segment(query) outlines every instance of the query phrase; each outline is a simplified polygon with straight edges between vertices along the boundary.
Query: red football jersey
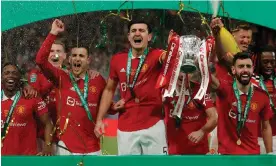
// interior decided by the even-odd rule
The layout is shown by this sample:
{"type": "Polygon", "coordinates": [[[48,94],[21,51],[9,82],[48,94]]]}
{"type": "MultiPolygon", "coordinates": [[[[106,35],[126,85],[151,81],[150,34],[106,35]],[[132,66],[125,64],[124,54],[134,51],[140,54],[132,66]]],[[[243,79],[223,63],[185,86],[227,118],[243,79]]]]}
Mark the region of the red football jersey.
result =
{"type": "MultiPolygon", "coordinates": [[[[269,79],[264,81],[265,84],[269,94],[273,102],[275,107],[276,107],[276,87],[274,87],[273,82],[273,80],[269,79]]],[[[275,117],[271,118],[270,122],[272,130],[272,135],[275,136],[276,136],[276,117],[274,112],[274,116],[275,117]]],[[[254,76],[251,81],[251,82],[260,87],[259,80],[260,79],[259,76],[254,75],[254,76]]],[[[259,137],[262,137],[261,131],[259,134],[259,137]]]]}
{"type": "MultiPolygon", "coordinates": [[[[236,131],[237,121],[237,113],[238,115],[237,106],[237,100],[235,97],[234,91],[232,87],[232,83],[227,82],[220,80],[220,85],[217,92],[217,99],[219,104],[217,105],[218,117],[218,143],[219,147],[218,151],[222,154],[260,154],[260,148],[258,144],[258,131],[261,120],[269,120],[273,115],[272,111],[269,104],[269,99],[265,92],[261,89],[253,85],[254,90],[248,115],[245,125],[241,132],[241,145],[237,145],[238,136],[236,131]]],[[[241,96],[242,108],[244,108],[246,103],[246,94],[242,94],[240,91],[241,96]]]]}
{"type": "MultiPolygon", "coordinates": [[[[205,111],[209,108],[214,107],[214,103],[211,99],[210,94],[207,93],[205,96],[205,106],[202,102],[196,101],[191,101],[183,108],[181,125],[176,129],[176,120],[172,117],[171,113],[175,110],[173,105],[177,103],[178,99],[178,96],[173,98],[167,98],[165,102],[165,115],[167,130],[167,134],[169,149],[169,154],[173,154],[177,155],[184,154],[205,154],[209,152],[208,143],[208,135],[206,134],[200,142],[196,143],[191,142],[188,138],[189,134],[202,128],[206,124],[207,120],[207,116],[205,111]]],[[[195,96],[200,86],[195,86],[193,91],[192,98],[195,96]]],[[[185,103],[188,99],[188,96],[185,97],[185,103]]]]}
{"type": "MultiPolygon", "coordinates": [[[[45,77],[39,69],[32,69],[28,74],[28,81],[31,86],[37,90],[42,97],[45,102],[46,102],[49,113],[49,115],[54,125],[56,122],[57,117],[56,102],[56,96],[55,92],[56,90],[52,83],[45,77]]],[[[37,121],[38,127],[38,137],[42,139],[44,139],[44,127],[39,120],[37,121]]],[[[53,141],[55,142],[58,140],[54,136],[53,141]]]]}
{"type": "Polygon", "coordinates": [[[217,62],[215,66],[216,70],[216,77],[221,79],[222,80],[228,81],[229,82],[233,82],[233,78],[230,73],[229,73],[227,69],[224,65],[218,63],[217,62]]]}
{"type": "MultiPolygon", "coordinates": [[[[58,115],[60,118],[60,129],[64,130],[64,134],[60,136],[60,140],[62,140],[70,151],[74,153],[85,153],[98,151],[100,150],[99,139],[95,135],[93,131],[95,126],[94,122],[90,121],[77,93],[74,88],[71,82],[68,72],[61,69],[57,69],[48,62],[48,56],[50,52],[51,46],[56,38],[56,35],[49,34],[44,42],[41,47],[37,55],[36,60],[37,64],[39,64],[41,68],[43,73],[46,77],[51,79],[56,87],[61,87],[60,92],[61,94],[59,100],[61,107],[60,111],[58,115]],[[70,120],[66,123],[67,118],[70,120]],[[68,124],[66,129],[65,124],[68,124]]],[[[88,87],[89,89],[87,101],[90,112],[94,120],[96,119],[100,101],[103,90],[106,84],[105,80],[102,76],[98,76],[95,78],[89,80],[88,87]]],[[[83,94],[84,83],[84,79],[80,79],[76,81],[78,86],[83,94]]]]}
{"type": "MultiPolygon", "coordinates": [[[[266,86],[269,94],[272,99],[273,103],[274,103],[274,107],[276,107],[276,87],[274,87],[273,82],[272,80],[266,80],[265,83],[266,86]]],[[[273,118],[271,118],[270,122],[272,129],[272,135],[275,136],[276,136],[276,116],[275,113],[273,118]]]]}
{"type": "MultiPolygon", "coordinates": [[[[125,105],[125,111],[119,113],[118,125],[118,129],[122,131],[135,131],[148,128],[152,126],[162,119],[162,105],[161,90],[155,88],[156,82],[161,71],[162,66],[159,61],[160,57],[164,50],[156,49],[150,49],[148,54],[142,67],[134,87],[134,92],[136,96],[140,101],[137,104],[132,97],[129,88],[127,88],[126,80],[127,80],[126,74],[127,66],[128,53],[127,52],[115,54],[112,58],[110,64],[110,71],[109,78],[116,81],[119,81],[121,98],[125,99],[127,101],[125,105]]],[[[134,76],[140,60],[140,58],[132,58],[131,63],[131,70],[130,83],[132,83],[134,76]]]]}
{"type": "MultiPolygon", "coordinates": [[[[37,129],[36,121],[34,116],[34,112],[38,116],[40,116],[47,112],[48,112],[45,102],[40,98],[25,99],[21,96],[15,108],[12,116],[13,122],[10,122],[10,126],[7,134],[3,142],[3,146],[1,150],[2,155],[37,155],[37,145],[36,141],[37,135],[36,129],[37,129]]],[[[3,100],[1,102],[1,125],[2,130],[7,117],[11,106],[14,101],[3,96],[3,100]]]]}
{"type": "Polygon", "coordinates": [[[28,74],[28,82],[31,86],[37,90],[42,97],[43,98],[45,98],[50,92],[53,88],[53,84],[44,76],[40,70],[36,69],[32,69],[28,74]]]}

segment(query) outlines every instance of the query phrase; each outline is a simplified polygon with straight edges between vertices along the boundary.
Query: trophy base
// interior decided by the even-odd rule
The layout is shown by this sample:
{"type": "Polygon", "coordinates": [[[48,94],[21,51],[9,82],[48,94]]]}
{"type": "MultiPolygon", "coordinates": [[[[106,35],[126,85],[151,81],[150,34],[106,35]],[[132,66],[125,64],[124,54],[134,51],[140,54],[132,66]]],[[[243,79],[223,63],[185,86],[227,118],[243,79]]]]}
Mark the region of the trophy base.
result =
{"type": "Polygon", "coordinates": [[[180,70],[181,72],[186,73],[191,73],[195,72],[197,68],[194,66],[188,65],[186,66],[182,66],[180,70]]]}

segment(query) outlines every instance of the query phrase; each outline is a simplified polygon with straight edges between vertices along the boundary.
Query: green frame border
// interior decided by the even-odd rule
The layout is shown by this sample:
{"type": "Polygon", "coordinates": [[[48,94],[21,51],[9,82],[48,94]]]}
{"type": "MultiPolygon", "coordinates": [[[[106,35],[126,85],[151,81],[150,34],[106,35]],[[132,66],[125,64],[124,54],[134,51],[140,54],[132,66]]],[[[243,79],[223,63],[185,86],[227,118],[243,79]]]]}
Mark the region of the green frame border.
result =
{"type": "MultiPolygon", "coordinates": [[[[41,20],[57,17],[74,14],[73,1],[1,1],[1,5],[2,25],[1,30],[4,31],[20,26],[41,20]]],[[[224,5],[225,11],[229,13],[231,17],[236,19],[243,20],[260,25],[273,29],[276,29],[276,23],[275,19],[276,13],[275,11],[276,1],[223,1],[224,5]]],[[[124,2],[126,2],[122,0],[118,1],[79,1],[75,0],[76,9],[78,13],[95,11],[106,10],[117,10],[120,5],[124,2]]],[[[134,0],[133,5],[134,9],[164,9],[179,10],[179,0],[163,1],[141,1],[134,0]]],[[[185,4],[197,9],[203,13],[211,14],[212,10],[208,0],[203,1],[183,1],[185,6],[185,4]]],[[[131,2],[127,2],[121,9],[131,9],[131,2]]],[[[223,14],[221,9],[219,15],[222,16],[223,14]]],[[[184,8],[185,11],[190,9],[184,8]]]]}

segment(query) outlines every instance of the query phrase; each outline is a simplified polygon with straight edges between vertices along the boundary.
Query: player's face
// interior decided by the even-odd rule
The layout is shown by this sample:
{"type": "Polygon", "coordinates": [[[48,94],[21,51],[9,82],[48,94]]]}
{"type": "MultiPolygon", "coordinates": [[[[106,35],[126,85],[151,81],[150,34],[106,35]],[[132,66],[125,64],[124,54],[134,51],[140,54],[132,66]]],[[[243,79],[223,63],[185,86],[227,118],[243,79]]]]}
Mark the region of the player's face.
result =
{"type": "Polygon", "coordinates": [[[238,59],[235,64],[236,65],[232,66],[232,72],[233,74],[242,85],[248,85],[252,76],[253,72],[253,67],[252,60],[248,58],[249,59],[238,59]]]}
{"type": "Polygon", "coordinates": [[[238,32],[234,33],[234,37],[238,45],[242,52],[243,51],[247,51],[250,44],[251,44],[252,38],[252,30],[246,30],[240,29],[238,32]]]}
{"type": "Polygon", "coordinates": [[[51,51],[50,49],[50,54],[48,58],[48,61],[54,66],[58,68],[60,68],[64,60],[65,58],[66,60],[66,54],[63,46],[59,44],[52,44],[51,51]]]}
{"type": "Polygon", "coordinates": [[[261,55],[261,70],[262,74],[263,74],[269,77],[273,74],[274,70],[276,67],[276,63],[275,54],[272,52],[263,52],[261,55]]]}
{"type": "Polygon", "coordinates": [[[1,79],[2,84],[6,90],[7,89],[8,91],[12,91],[16,89],[17,89],[18,85],[19,87],[20,79],[20,74],[18,70],[15,66],[11,65],[8,65],[4,67],[2,73],[2,81],[1,79]]]}
{"type": "Polygon", "coordinates": [[[78,76],[84,73],[88,70],[89,64],[89,58],[87,49],[80,47],[82,48],[73,48],[71,52],[71,56],[70,57],[69,62],[71,66],[72,71],[75,76],[78,76]]]}
{"type": "Polygon", "coordinates": [[[151,40],[152,36],[152,34],[149,34],[148,30],[148,26],[146,24],[142,23],[137,23],[139,24],[133,24],[130,28],[130,30],[128,34],[128,39],[130,43],[132,48],[138,50],[140,50],[146,48],[148,46],[148,42],[151,40]]]}

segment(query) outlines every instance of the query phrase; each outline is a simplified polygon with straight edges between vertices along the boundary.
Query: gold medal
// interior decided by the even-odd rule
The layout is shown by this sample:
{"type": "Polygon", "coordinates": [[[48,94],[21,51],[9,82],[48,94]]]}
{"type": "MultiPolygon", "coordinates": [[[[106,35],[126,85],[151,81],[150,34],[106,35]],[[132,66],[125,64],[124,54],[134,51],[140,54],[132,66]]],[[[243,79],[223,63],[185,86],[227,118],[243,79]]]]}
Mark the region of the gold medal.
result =
{"type": "Polygon", "coordinates": [[[238,143],[236,144],[240,146],[242,142],[241,141],[239,138],[236,143],[238,143]]]}
{"type": "Polygon", "coordinates": [[[140,102],[138,98],[135,98],[135,102],[138,103],[140,102]]]}

